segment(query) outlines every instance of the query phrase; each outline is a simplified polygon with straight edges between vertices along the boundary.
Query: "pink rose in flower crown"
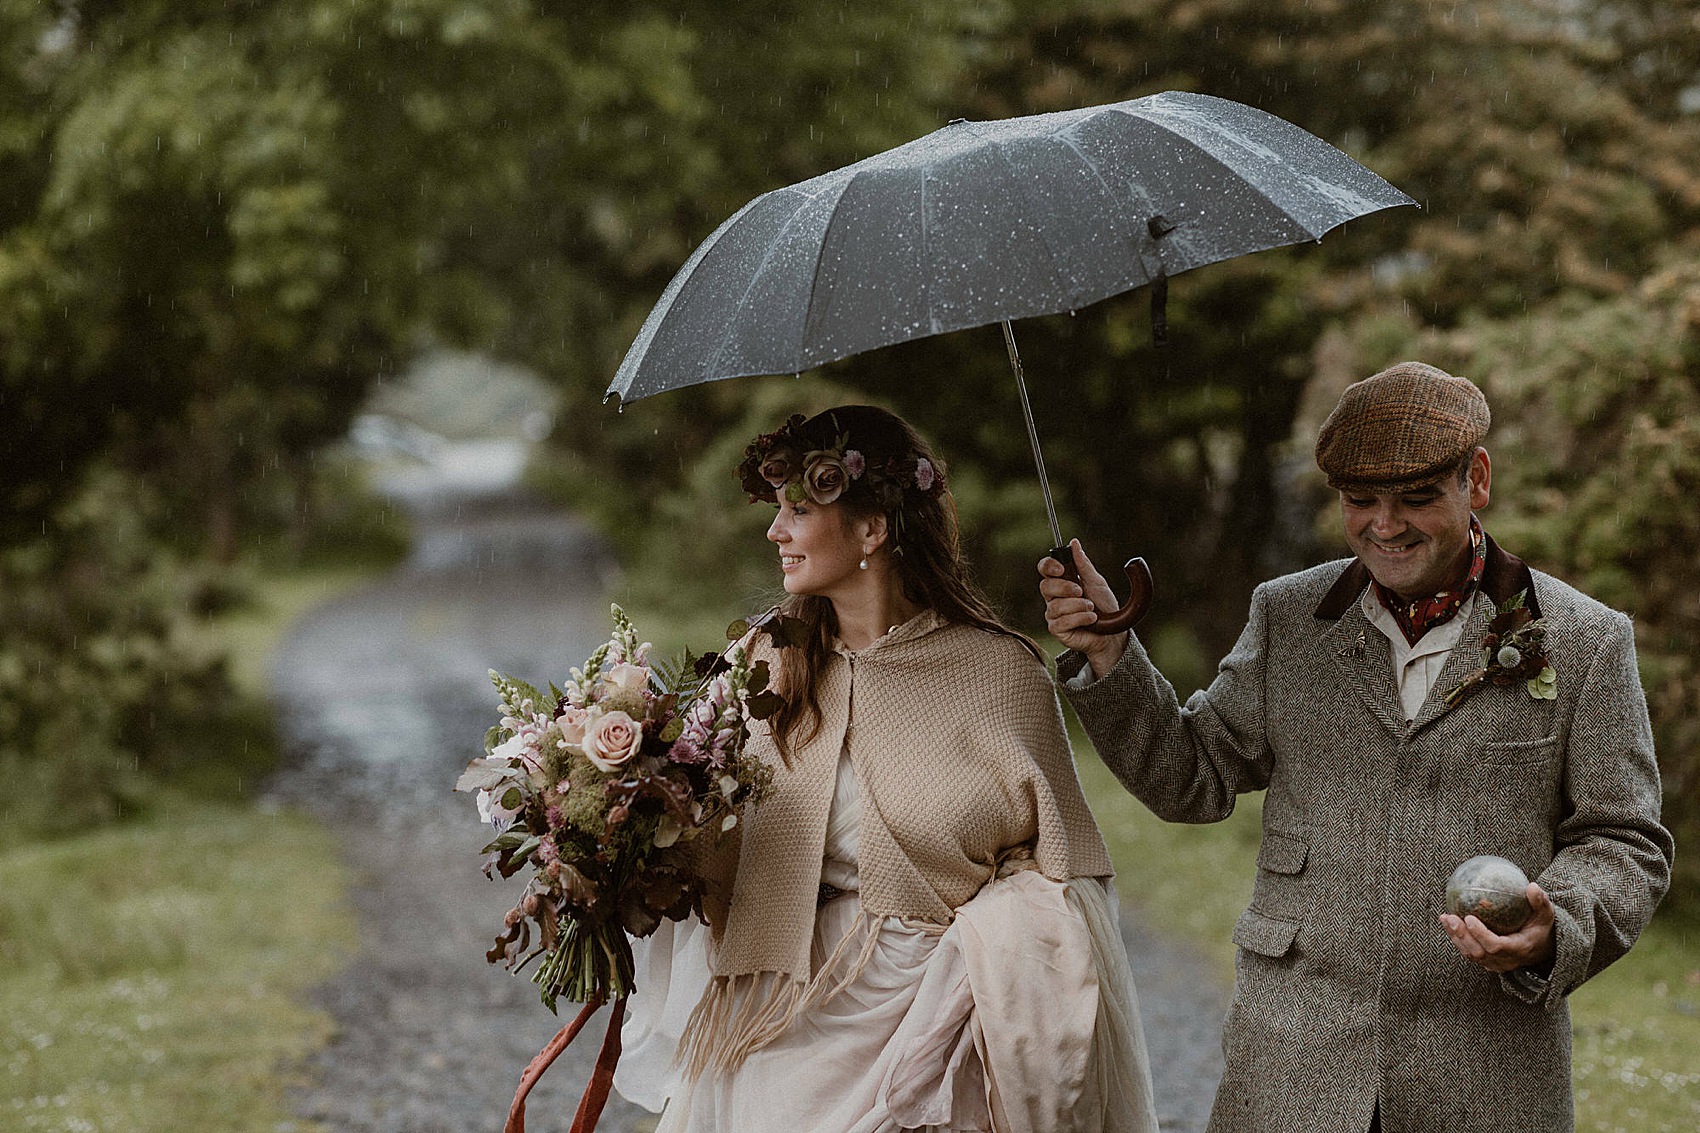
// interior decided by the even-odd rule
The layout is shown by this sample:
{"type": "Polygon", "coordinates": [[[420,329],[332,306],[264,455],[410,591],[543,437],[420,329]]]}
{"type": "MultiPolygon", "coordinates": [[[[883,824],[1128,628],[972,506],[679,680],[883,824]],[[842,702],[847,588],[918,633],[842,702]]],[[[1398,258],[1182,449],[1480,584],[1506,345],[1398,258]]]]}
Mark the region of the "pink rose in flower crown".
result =
{"type": "Polygon", "coordinates": [[[850,475],[844,462],[834,451],[818,450],[806,454],[803,478],[805,488],[810,499],[817,504],[826,505],[836,501],[848,485],[850,475]]]}
{"type": "Polygon", "coordinates": [[[934,467],[928,459],[922,457],[917,459],[915,478],[916,487],[923,492],[929,491],[933,485],[936,473],[934,467]]]}
{"type": "Polygon", "coordinates": [[[866,466],[865,456],[860,451],[853,449],[847,449],[844,453],[843,459],[846,471],[852,480],[860,478],[864,473],[866,466]]]}
{"type": "Polygon", "coordinates": [[[632,758],[641,747],[642,733],[641,726],[623,711],[614,711],[597,716],[588,727],[584,743],[585,754],[599,770],[611,773],[617,770],[632,758]]]}

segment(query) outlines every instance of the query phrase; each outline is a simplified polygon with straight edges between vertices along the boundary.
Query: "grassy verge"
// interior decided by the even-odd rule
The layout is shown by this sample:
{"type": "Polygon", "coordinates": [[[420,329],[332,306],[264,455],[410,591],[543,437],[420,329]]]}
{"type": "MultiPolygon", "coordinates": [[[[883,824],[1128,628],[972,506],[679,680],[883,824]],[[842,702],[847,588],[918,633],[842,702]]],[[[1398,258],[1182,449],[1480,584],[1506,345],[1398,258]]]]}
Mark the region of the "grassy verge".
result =
{"type": "Polygon", "coordinates": [[[306,1054],[328,1036],[329,1020],[300,1003],[301,992],[330,973],[352,942],[351,923],[341,901],[341,873],[328,837],[304,820],[203,803],[184,803],[160,821],[6,853],[0,864],[0,1128],[52,1131],[109,1130],[162,1133],[191,1129],[270,1133],[286,1119],[279,1067],[306,1054]]]}
{"type": "MultiPolygon", "coordinates": [[[[1667,915],[1656,919],[1629,955],[1572,995],[1577,1133],[1688,1133],[1700,1127],[1700,925],[1667,915]]],[[[1075,736],[1083,784],[1106,837],[1125,898],[1140,907],[1153,924],[1207,955],[1227,985],[1233,978],[1232,924],[1249,898],[1259,832],[1260,796],[1246,796],[1229,822],[1200,827],[1162,823],[1123,790],[1081,737],[1075,736]]]]}
{"type": "MultiPolygon", "coordinates": [[[[261,813],[244,801],[243,772],[260,772],[267,759],[243,741],[224,766],[206,768],[161,793],[146,817],[79,836],[0,851],[0,1129],[172,1133],[187,1129],[264,1133],[294,1127],[284,1103],[289,1067],[328,1039],[331,1021],[303,1004],[304,990],[331,974],[354,947],[354,923],[344,901],[345,879],[329,834],[300,816],[261,813]]],[[[372,568],[339,566],[262,579],[253,602],[220,618],[206,631],[229,649],[233,679],[245,695],[261,696],[269,653],[295,615],[371,576],[372,568]]]]}

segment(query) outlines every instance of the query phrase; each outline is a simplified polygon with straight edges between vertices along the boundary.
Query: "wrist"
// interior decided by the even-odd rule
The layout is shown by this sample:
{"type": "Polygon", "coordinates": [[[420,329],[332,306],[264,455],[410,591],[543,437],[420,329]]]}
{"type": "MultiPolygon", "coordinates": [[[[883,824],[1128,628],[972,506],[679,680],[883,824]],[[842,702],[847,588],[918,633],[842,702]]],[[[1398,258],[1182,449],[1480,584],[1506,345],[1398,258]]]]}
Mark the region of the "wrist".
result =
{"type": "Polygon", "coordinates": [[[1095,679],[1102,679],[1112,671],[1126,650],[1129,635],[1125,632],[1097,639],[1100,644],[1090,650],[1082,650],[1086,655],[1095,679]]]}

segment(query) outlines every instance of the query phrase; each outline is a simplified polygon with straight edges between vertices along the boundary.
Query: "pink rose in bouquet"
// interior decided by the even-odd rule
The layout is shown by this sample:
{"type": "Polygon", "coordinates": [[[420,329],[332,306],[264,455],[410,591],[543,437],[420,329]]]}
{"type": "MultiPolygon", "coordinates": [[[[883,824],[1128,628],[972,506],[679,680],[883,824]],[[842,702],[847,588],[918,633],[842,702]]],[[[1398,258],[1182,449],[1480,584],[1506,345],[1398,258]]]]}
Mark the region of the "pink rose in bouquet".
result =
{"type": "Polygon", "coordinates": [[[586,732],[583,743],[584,752],[593,765],[604,772],[614,772],[637,754],[643,738],[642,728],[625,711],[613,711],[595,717],[586,732]]]}

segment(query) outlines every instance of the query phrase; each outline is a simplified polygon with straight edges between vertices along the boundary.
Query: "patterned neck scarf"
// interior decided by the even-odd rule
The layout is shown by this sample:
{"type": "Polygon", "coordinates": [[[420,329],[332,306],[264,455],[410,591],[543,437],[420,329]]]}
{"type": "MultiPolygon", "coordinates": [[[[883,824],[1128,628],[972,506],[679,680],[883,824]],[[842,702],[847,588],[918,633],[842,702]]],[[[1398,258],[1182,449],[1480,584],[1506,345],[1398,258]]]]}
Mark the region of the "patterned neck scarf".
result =
{"type": "Polygon", "coordinates": [[[1442,590],[1432,596],[1405,603],[1372,579],[1371,584],[1380,602],[1393,616],[1409,644],[1414,645],[1431,629],[1452,619],[1477,588],[1485,568],[1486,540],[1478,519],[1472,514],[1470,525],[1470,536],[1473,552],[1467,575],[1460,585],[1442,590]]]}

